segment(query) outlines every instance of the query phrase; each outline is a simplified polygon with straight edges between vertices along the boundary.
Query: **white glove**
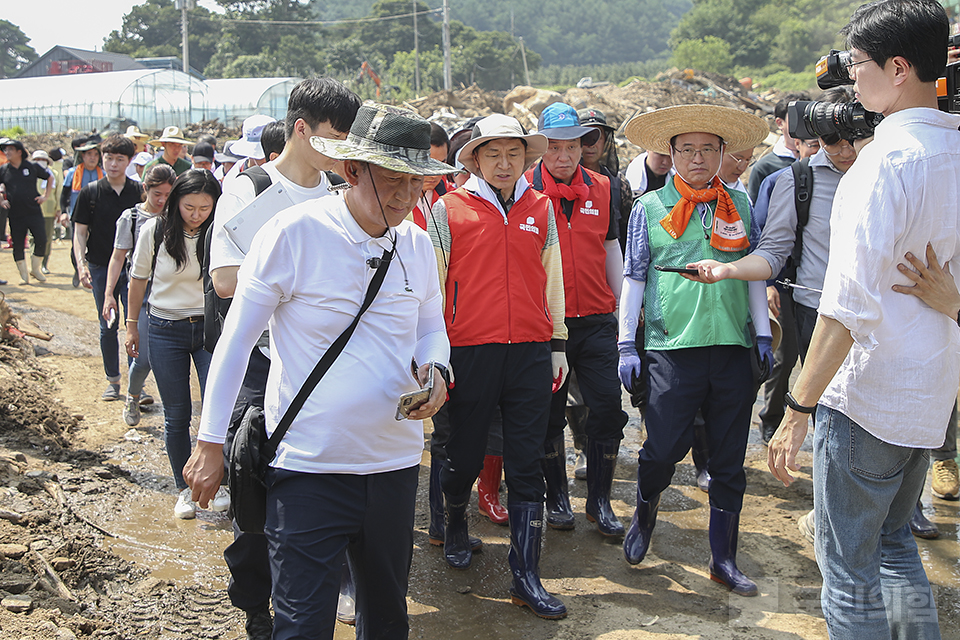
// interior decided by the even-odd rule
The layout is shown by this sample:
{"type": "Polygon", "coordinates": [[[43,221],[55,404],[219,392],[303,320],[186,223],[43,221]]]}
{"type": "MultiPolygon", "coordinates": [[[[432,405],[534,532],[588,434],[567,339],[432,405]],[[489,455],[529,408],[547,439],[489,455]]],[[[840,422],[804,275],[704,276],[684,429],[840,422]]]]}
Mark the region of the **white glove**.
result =
{"type": "Polygon", "coordinates": [[[565,352],[559,351],[552,351],[551,356],[553,381],[552,390],[555,393],[562,387],[568,374],[568,365],[565,352]]]}

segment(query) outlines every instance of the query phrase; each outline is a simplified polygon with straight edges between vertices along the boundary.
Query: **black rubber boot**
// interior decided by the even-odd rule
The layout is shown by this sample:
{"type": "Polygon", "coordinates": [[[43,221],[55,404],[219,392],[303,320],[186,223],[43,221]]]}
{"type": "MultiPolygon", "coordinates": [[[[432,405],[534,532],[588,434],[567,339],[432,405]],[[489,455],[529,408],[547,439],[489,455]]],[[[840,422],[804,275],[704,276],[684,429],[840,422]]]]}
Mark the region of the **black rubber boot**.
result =
{"type": "Polygon", "coordinates": [[[446,561],[453,569],[468,569],[472,560],[472,551],[469,539],[466,511],[469,501],[470,491],[460,496],[451,496],[444,493],[445,503],[445,526],[443,547],[446,561]]]}
{"type": "Polygon", "coordinates": [[[629,564],[634,565],[639,564],[644,558],[649,548],[658,513],[660,498],[660,494],[653,495],[649,501],[644,501],[639,484],[639,470],[638,473],[637,498],[637,507],[625,536],[623,545],[625,558],[629,564]]]}
{"type": "Polygon", "coordinates": [[[256,609],[245,611],[246,617],[245,628],[247,640],[271,640],[273,633],[273,620],[268,603],[256,609]]]}
{"type": "Polygon", "coordinates": [[[600,533],[605,536],[612,537],[624,535],[624,527],[617,517],[610,502],[610,496],[619,448],[619,441],[599,441],[589,438],[587,444],[587,482],[588,492],[586,504],[586,516],[588,521],[595,522],[600,533]]]}
{"type": "Polygon", "coordinates": [[[508,556],[513,578],[513,585],[510,591],[514,605],[529,607],[537,616],[547,619],[559,619],[567,616],[566,606],[557,598],[548,593],[541,583],[539,573],[539,564],[542,536],[543,504],[534,502],[522,502],[508,505],[511,545],[508,556]]]}
{"type": "Polygon", "coordinates": [[[691,451],[697,474],[697,484],[701,491],[708,493],[710,485],[711,479],[708,469],[709,453],[709,448],[705,430],[705,422],[700,411],[698,411],[694,423],[694,444],[691,451]]]}
{"type": "Polygon", "coordinates": [[[921,503],[918,500],[914,513],[909,522],[910,528],[914,536],[924,539],[935,539],[939,537],[939,531],[937,525],[926,518],[922,511],[921,503]]]}
{"type": "MultiPolygon", "coordinates": [[[[429,486],[428,490],[430,515],[430,523],[428,531],[428,542],[434,546],[443,546],[445,525],[444,510],[444,495],[441,488],[440,475],[443,464],[442,460],[431,459],[431,464],[429,486]]],[[[475,552],[482,548],[482,542],[478,537],[468,536],[471,550],[475,552]]]]}
{"type": "Polygon", "coordinates": [[[709,566],[709,571],[711,579],[726,586],[735,593],[742,596],[754,596],[759,595],[757,585],[740,571],[736,564],[736,557],[740,514],[719,509],[711,506],[709,528],[709,537],[712,556],[709,566]]]}
{"type": "Polygon", "coordinates": [[[546,522],[551,528],[559,530],[572,530],[575,526],[575,520],[569,499],[566,469],[566,462],[563,435],[552,441],[545,443],[543,469],[546,485],[546,507],[547,511],[546,522]]]}

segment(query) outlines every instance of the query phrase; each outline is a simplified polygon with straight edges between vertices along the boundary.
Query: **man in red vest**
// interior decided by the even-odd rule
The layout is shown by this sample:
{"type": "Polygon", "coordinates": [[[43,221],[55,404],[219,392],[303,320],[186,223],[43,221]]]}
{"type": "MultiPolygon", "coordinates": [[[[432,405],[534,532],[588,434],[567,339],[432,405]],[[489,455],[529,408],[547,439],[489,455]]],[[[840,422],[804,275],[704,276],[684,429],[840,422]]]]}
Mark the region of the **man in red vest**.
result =
{"type": "MultiPolygon", "coordinates": [[[[577,112],[569,105],[555,102],[542,111],[538,125],[539,132],[548,137],[548,147],[540,163],[526,174],[533,188],[551,198],[560,242],[563,270],[566,325],[569,335],[566,349],[568,362],[577,376],[583,398],[589,410],[585,426],[587,437],[587,517],[604,536],[619,536],[625,532],[610,504],[610,493],[619,447],[627,417],[621,406],[621,394],[617,371],[617,323],[615,315],[621,287],[623,262],[619,244],[619,201],[612,203],[609,178],[580,165],[582,146],[595,144],[601,132],[595,128],[580,126],[577,112]]],[[[568,495],[563,430],[566,424],[566,383],[553,397],[546,440],[544,469],[547,491],[547,524],[556,529],[572,529],[575,523],[568,495]]]]}

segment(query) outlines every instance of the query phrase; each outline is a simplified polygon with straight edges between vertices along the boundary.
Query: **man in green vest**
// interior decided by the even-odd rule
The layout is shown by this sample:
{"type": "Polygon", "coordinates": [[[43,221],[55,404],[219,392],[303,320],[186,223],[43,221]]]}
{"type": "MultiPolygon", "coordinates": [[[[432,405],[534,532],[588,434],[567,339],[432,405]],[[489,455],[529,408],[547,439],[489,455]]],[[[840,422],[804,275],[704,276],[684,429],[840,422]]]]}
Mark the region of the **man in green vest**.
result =
{"type": "Polygon", "coordinates": [[[737,533],[746,481],[743,465],[752,407],[756,394],[752,358],[769,371],[774,360],[764,284],[742,282],[720,289],[684,278],[680,273],[669,271],[707,257],[726,263],[746,255],[760,235],[746,193],[726,190],[718,176],[723,152],[755,146],[767,135],[767,126],[757,117],[735,109],[706,105],[681,105],[641,114],[625,125],[626,137],[643,148],[671,156],[677,173],[661,188],[640,197],[632,209],[628,229],[619,322],[620,379],[629,392],[642,374],[650,391],[645,418],[647,437],[639,453],[637,508],[623,542],[626,561],[637,565],[646,555],[657,516],[660,493],[670,485],[676,464],[686,456],[694,441],[694,417],[702,409],[709,447],[710,499],[710,577],[741,596],[757,595],[757,587],[736,566],[737,533]],[[643,339],[646,355],[641,365],[635,339],[643,339]],[[637,334],[643,312],[643,331],[637,334]],[[756,339],[751,335],[751,316],[756,339]]]}

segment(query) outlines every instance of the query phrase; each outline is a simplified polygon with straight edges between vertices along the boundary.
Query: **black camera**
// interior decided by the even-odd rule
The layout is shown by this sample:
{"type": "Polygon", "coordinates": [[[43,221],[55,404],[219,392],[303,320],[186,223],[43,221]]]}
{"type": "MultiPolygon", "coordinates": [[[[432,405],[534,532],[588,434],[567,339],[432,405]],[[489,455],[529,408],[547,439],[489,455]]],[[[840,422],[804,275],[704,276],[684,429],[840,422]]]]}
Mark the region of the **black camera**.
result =
{"type": "Polygon", "coordinates": [[[811,139],[821,137],[829,137],[834,134],[843,139],[850,140],[866,138],[872,135],[875,128],[883,118],[882,114],[868,111],[859,102],[839,103],[812,101],[793,101],[788,104],[787,115],[790,136],[799,139],[811,139]]]}

